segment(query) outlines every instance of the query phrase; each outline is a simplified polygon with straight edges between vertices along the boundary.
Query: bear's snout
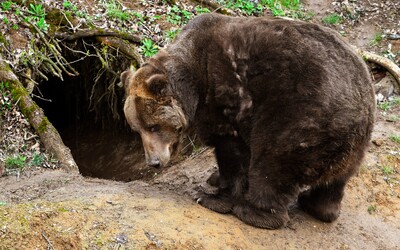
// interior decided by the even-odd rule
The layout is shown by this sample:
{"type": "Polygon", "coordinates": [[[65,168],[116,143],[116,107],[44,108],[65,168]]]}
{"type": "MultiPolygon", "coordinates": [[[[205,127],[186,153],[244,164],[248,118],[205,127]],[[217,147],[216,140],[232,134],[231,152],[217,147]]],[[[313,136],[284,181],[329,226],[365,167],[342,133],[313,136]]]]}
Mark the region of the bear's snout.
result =
{"type": "Polygon", "coordinates": [[[161,163],[158,157],[146,157],[146,164],[151,167],[159,168],[161,167],[161,163]]]}
{"type": "Polygon", "coordinates": [[[142,141],[145,153],[146,162],[147,166],[159,168],[162,167],[167,166],[169,162],[171,157],[170,146],[171,143],[163,141],[160,137],[158,133],[145,132],[143,131],[139,134],[141,134],[142,141]]]}

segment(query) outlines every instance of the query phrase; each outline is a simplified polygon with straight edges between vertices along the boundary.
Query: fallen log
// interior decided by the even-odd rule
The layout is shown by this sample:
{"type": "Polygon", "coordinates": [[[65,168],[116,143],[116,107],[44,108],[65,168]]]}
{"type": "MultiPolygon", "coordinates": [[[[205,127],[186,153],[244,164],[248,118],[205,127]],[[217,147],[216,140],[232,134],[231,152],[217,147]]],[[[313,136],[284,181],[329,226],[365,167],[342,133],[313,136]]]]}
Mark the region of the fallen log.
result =
{"type": "Polygon", "coordinates": [[[69,172],[79,172],[78,167],[74,160],[69,148],[65,146],[58,132],[45,115],[42,109],[34,102],[25,88],[11,69],[0,53],[0,81],[9,83],[13,100],[18,103],[20,110],[28,120],[39,136],[46,150],[55,157],[60,162],[61,168],[69,172]]]}

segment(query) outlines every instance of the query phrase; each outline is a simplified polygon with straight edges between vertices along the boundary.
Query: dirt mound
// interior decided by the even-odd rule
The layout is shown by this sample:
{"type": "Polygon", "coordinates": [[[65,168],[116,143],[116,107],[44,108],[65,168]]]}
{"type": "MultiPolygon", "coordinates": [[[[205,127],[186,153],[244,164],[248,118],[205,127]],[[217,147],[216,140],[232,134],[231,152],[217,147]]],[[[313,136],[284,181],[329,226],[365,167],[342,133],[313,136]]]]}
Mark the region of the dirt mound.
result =
{"type": "MultiPolygon", "coordinates": [[[[211,151],[207,151],[165,171],[150,184],[139,181],[124,183],[106,180],[84,178],[65,173],[59,170],[33,172],[31,176],[23,176],[18,183],[14,177],[2,178],[0,200],[11,204],[1,207],[0,243],[2,247],[20,249],[44,248],[52,245],[54,249],[108,249],[121,247],[133,249],[294,249],[302,248],[351,249],[394,249],[400,245],[400,237],[399,202],[378,203],[377,210],[372,215],[368,212],[370,204],[368,200],[373,192],[379,199],[385,192],[380,185],[375,185],[369,177],[370,173],[362,171],[349,185],[344,201],[341,215],[336,222],[329,224],[317,221],[293,206],[290,212],[291,221],[287,227],[281,230],[271,231],[259,229],[246,225],[233,216],[217,214],[196,204],[191,195],[199,189],[204,181],[215,169],[215,162],[211,151]]],[[[368,160],[375,156],[369,155],[368,160]]]]}

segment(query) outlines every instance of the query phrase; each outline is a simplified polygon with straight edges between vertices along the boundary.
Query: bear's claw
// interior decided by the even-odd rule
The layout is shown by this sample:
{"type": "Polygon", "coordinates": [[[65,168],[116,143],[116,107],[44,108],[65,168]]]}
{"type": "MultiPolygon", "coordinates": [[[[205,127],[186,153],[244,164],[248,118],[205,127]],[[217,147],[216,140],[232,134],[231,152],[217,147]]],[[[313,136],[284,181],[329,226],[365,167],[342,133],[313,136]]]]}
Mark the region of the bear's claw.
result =
{"type": "Polygon", "coordinates": [[[231,212],[234,205],[232,201],[229,198],[216,195],[211,195],[203,194],[202,196],[196,199],[196,202],[204,207],[205,207],[216,212],[225,214],[231,212]]]}
{"type": "Polygon", "coordinates": [[[233,209],[233,213],[241,220],[247,224],[257,227],[261,228],[270,229],[277,229],[285,226],[289,220],[289,217],[287,211],[279,211],[275,209],[270,209],[270,211],[266,211],[255,208],[248,205],[241,204],[239,205],[235,205],[233,209]]]}

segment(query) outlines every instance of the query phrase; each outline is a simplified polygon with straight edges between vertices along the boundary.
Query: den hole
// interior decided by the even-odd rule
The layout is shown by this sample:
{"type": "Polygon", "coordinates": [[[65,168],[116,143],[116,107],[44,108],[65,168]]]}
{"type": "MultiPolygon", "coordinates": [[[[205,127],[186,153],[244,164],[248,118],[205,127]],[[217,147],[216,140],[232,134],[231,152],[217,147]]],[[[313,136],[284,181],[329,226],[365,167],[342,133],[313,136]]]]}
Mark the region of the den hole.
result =
{"type": "MultiPolygon", "coordinates": [[[[74,68],[79,72],[79,76],[71,76],[63,75],[64,81],[57,77],[48,77],[48,81],[42,81],[34,91],[34,99],[43,110],[48,118],[60,133],[65,145],[69,147],[82,175],[92,177],[125,181],[151,178],[158,170],[147,167],[144,160],[144,154],[139,135],[131,131],[125,120],[122,109],[124,94],[123,89],[117,86],[119,79],[117,73],[106,71],[100,60],[95,57],[89,57],[84,60],[74,64],[74,68]]],[[[118,60],[111,61],[109,67],[115,67],[116,71],[128,67],[129,61],[124,58],[114,58],[118,60]]],[[[70,57],[71,61],[78,58],[70,57]]]]}

